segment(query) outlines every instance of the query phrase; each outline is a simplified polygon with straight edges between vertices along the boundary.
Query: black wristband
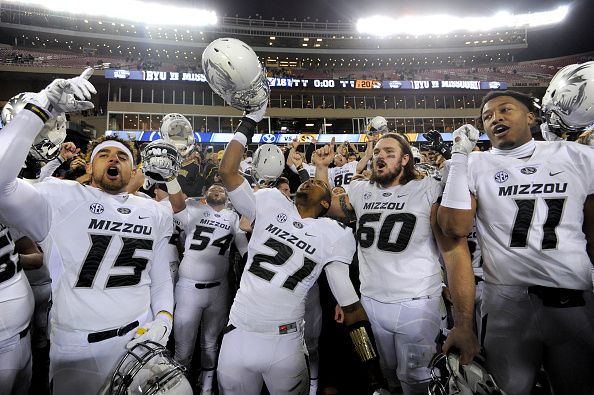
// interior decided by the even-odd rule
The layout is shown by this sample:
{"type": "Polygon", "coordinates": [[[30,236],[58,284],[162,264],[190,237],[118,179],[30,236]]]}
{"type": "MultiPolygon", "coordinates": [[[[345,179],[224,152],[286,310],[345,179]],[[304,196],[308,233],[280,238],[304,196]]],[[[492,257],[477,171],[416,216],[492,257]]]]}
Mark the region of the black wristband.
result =
{"type": "Polygon", "coordinates": [[[256,129],[257,124],[258,123],[251,119],[251,118],[243,116],[240,122],[240,123],[236,129],[236,132],[240,133],[246,136],[248,144],[249,143],[251,143],[256,129]]]}
{"type": "Polygon", "coordinates": [[[30,111],[39,117],[43,123],[47,122],[51,117],[51,114],[41,107],[38,106],[32,103],[27,103],[24,108],[30,111]]]}

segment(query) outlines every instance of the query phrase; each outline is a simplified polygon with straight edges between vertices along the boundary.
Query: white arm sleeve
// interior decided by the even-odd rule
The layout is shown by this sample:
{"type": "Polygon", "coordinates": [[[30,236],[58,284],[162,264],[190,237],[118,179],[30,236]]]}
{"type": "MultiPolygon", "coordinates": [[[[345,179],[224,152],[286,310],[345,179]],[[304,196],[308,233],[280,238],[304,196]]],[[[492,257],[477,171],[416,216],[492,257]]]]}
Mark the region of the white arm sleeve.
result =
{"type": "Polygon", "coordinates": [[[234,243],[241,256],[244,256],[247,252],[248,246],[248,242],[246,234],[244,231],[240,231],[235,233],[234,243]]]}
{"type": "Polygon", "coordinates": [[[55,172],[57,168],[59,168],[62,163],[58,158],[56,158],[48,162],[41,168],[40,175],[38,181],[39,182],[43,181],[46,178],[50,176],[55,172]]]}
{"type": "Polygon", "coordinates": [[[43,127],[44,123],[40,116],[25,108],[0,132],[0,222],[21,230],[29,235],[33,240],[38,242],[44,239],[49,232],[51,219],[51,209],[47,201],[34,187],[23,181],[16,179],[24,163],[32,143],[35,137],[43,127]]]}
{"type": "Polygon", "coordinates": [[[299,174],[297,168],[293,163],[289,168],[293,173],[298,174],[299,174]]]}
{"type": "Polygon", "coordinates": [[[151,309],[155,318],[159,311],[166,311],[173,314],[174,303],[173,282],[171,276],[171,272],[169,264],[167,248],[169,250],[169,239],[172,233],[173,222],[171,216],[166,216],[161,226],[163,230],[162,237],[158,240],[154,250],[154,258],[150,270],[149,275],[151,279],[150,291],[151,295],[151,309]]]}
{"type": "Polygon", "coordinates": [[[326,274],[328,283],[332,292],[332,293],[340,306],[348,306],[359,301],[359,298],[349,277],[349,266],[346,264],[338,262],[331,262],[330,264],[326,265],[324,269],[326,274]]]}
{"type": "Polygon", "coordinates": [[[246,179],[240,186],[234,190],[228,192],[229,198],[234,207],[239,213],[247,218],[253,224],[256,218],[256,199],[253,191],[250,185],[246,179]]]}

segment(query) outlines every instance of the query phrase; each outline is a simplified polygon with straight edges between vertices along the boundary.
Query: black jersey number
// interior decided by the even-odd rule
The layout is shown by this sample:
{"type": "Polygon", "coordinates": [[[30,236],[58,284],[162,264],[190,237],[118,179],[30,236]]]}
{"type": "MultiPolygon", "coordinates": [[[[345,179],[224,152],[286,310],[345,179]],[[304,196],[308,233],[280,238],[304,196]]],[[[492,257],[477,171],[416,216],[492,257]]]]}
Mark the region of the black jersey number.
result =
{"type": "MultiPolygon", "coordinates": [[[[406,249],[410,241],[416,222],[416,216],[409,213],[396,213],[387,215],[382,224],[379,233],[377,241],[377,248],[382,251],[393,252],[401,252],[406,249]],[[397,223],[401,223],[402,225],[395,242],[390,242],[391,235],[394,228],[397,223]]],[[[375,228],[365,225],[371,222],[378,222],[381,217],[381,213],[369,213],[361,216],[358,224],[356,236],[361,248],[369,248],[375,243],[375,228]]]]}
{"type": "MultiPolygon", "coordinates": [[[[141,239],[121,237],[122,247],[112,267],[133,267],[133,274],[121,275],[110,275],[107,281],[106,288],[129,286],[139,284],[142,272],[147,267],[148,259],[140,257],[134,257],[136,250],[152,250],[153,245],[153,241],[149,239],[141,239]]],[[[80,271],[78,279],[75,287],[80,288],[91,288],[97,273],[113,237],[112,235],[106,235],[90,234],[91,240],[91,246],[80,271]]]]}
{"type": "MultiPolygon", "coordinates": [[[[17,273],[19,269],[17,263],[16,265],[13,259],[14,251],[14,246],[11,238],[6,228],[4,228],[5,232],[0,238],[0,250],[8,246],[13,245],[13,249],[4,255],[0,256],[0,283],[1,283],[10,279],[17,273]]],[[[0,232],[2,229],[0,224],[0,226],[0,232]]]]}
{"type": "MultiPolygon", "coordinates": [[[[293,254],[292,248],[272,238],[270,238],[263,244],[277,252],[275,255],[256,254],[253,259],[248,271],[253,274],[267,281],[271,281],[277,272],[268,269],[261,266],[261,262],[266,262],[276,266],[282,266],[290,259],[293,254]]],[[[307,277],[315,269],[316,262],[304,256],[304,261],[303,266],[285,280],[282,286],[290,290],[294,290],[298,283],[307,277]]]]}
{"type": "MultiPolygon", "coordinates": [[[[527,245],[527,240],[532,221],[536,203],[536,199],[513,199],[518,208],[512,231],[510,245],[511,248],[525,248],[527,245]]],[[[556,228],[560,222],[566,198],[558,198],[556,199],[543,199],[547,207],[547,217],[543,226],[543,238],[541,244],[541,250],[557,249],[558,239],[556,233],[556,228]]]]}
{"type": "MultiPolygon", "coordinates": [[[[212,239],[202,233],[208,233],[213,234],[215,230],[213,227],[197,226],[193,235],[193,240],[199,243],[191,243],[190,248],[192,250],[196,250],[200,251],[206,249],[212,239]]],[[[233,234],[228,234],[213,241],[211,245],[220,248],[219,255],[224,255],[228,249],[233,239],[233,234]]]]}
{"type": "Polygon", "coordinates": [[[353,173],[344,173],[346,174],[336,175],[334,178],[334,186],[338,186],[349,185],[353,176],[353,173]]]}

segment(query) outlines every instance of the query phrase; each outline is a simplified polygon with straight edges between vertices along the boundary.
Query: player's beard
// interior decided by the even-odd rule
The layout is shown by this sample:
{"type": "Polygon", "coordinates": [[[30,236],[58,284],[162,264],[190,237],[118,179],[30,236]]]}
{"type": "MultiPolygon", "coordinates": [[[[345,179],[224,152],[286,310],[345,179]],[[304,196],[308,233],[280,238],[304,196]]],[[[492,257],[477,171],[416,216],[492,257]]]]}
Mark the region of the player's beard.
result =
{"type": "Polygon", "coordinates": [[[206,201],[209,206],[216,206],[223,205],[226,203],[227,199],[224,195],[223,197],[217,199],[208,195],[206,197],[206,201]]]}
{"type": "Polygon", "coordinates": [[[376,171],[375,167],[373,168],[371,178],[370,176],[370,181],[378,184],[381,186],[386,186],[390,184],[401,174],[402,170],[402,166],[399,164],[393,171],[389,171],[382,175],[378,175],[376,171]]]}
{"type": "Polygon", "coordinates": [[[117,180],[109,180],[107,177],[106,172],[100,176],[92,175],[93,182],[97,187],[106,192],[114,193],[118,193],[124,190],[128,183],[121,174],[117,180]]]}

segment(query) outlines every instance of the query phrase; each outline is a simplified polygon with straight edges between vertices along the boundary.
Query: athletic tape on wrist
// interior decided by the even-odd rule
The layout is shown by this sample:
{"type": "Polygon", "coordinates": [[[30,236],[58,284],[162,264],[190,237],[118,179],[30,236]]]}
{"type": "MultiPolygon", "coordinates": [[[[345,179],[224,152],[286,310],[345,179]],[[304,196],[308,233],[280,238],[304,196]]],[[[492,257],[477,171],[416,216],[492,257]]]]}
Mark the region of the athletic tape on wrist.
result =
{"type": "Polygon", "coordinates": [[[440,205],[446,207],[456,209],[469,210],[472,208],[467,176],[468,162],[468,155],[461,153],[453,153],[451,159],[446,183],[440,205]]]}
{"type": "Polygon", "coordinates": [[[172,195],[182,191],[181,187],[177,179],[178,178],[172,178],[174,179],[165,182],[167,189],[168,194],[172,195]]]}
{"type": "Polygon", "coordinates": [[[233,137],[232,140],[238,141],[243,146],[245,147],[246,146],[248,142],[247,137],[243,134],[239,132],[236,132],[233,137]]]}

